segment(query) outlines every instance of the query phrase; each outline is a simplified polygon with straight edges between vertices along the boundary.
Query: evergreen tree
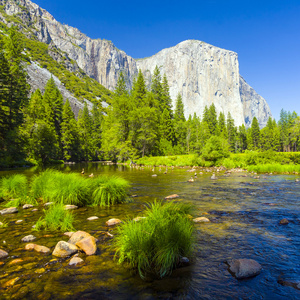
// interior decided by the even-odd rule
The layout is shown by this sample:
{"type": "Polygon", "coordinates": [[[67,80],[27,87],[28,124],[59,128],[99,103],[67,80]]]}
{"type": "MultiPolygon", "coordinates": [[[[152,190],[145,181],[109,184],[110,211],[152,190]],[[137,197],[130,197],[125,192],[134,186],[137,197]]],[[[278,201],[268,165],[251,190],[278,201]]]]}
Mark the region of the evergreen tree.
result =
{"type": "Polygon", "coordinates": [[[122,96],[123,95],[128,94],[126,86],[125,76],[124,76],[123,72],[120,72],[117,83],[115,90],[115,94],[118,96],[122,96]]]}
{"type": "Polygon", "coordinates": [[[228,112],[227,121],[227,126],[228,142],[230,151],[234,152],[238,149],[236,149],[236,144],[237,130],[234,124],[234,120],[231,116],[230,112],[228,112]]]}
{"type": "Polygon", "coordinates": [[[96,104],[93,105],[92,114],[92,134],[91,138],[92,146],[91,145],[92,152],[92,156],[94,160],[98,160],[100,155],[101,147],[102,124],[102,115],[100,110],[97,106],[96,104]]]}
{"type": "Polygon", "coordinates": [[[254,150],[257,150],[259,148],[260,144],[260,130],[258,121],[256,117],[254,117],[252,121],[251,128],[251,132],[253,147],[254,150]]]}

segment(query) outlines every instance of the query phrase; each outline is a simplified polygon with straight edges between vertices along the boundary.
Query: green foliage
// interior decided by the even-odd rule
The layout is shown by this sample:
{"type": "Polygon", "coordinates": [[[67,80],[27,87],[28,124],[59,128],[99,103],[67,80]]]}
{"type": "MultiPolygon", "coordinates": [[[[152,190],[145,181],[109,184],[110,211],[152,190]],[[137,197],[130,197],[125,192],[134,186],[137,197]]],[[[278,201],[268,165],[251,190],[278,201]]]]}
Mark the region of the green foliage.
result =
{"type": "Polygon", "coordinates": [[[119,177],[114,177],[100,176],[92,180],[92,187],[93,185],[92,192],[92,205],[103,206],[109,206],[126,202],[127,194],[128,196],[128,191],[130,186],[128,182],[124,179],[119,177]]]}
{"type": "Polygon", "coordinates": [[[224,139],[220,137],[216,136],[212,136],[207,142],[204,147],[202,151],[202,157],[207,161],[211,161],[215,164],[224,158],[229,157],[230,154],[229,149],[228,142],[224,139]]]}
{"type": "Polygon", "coordinates": [[[34,229],[33,230],[39,231],[43,229],[46,230],[52,230],[50,231],[60,230],[64,232],[67,231],[75,231],[74,226],[73,228],[74,217],[73,213],[68,210],[65,210],[64,205],[60,203],[58,203],[54,205],[50,205],[48,209],[44,210],[45,215],[43,219],[42,216],[37,222],[34,229]]]}
{"type": "Polygon", "coordinates": [[[15,174],[15,175],[4,177],[1,179],[0,186],[1,190],[0,191],[0,196],[6,200],[11,199],[16,199],[20,198],[21,199],[26,198],[26,197],[28,193],[28,183],[27,178],[25,175],[19,174],[15,174]]]}
{"type": "Polygon", "coordinates": [[[138,270],[139,274],[143,280],[148,274],[153,274],[161,278],[170,274],[178,265],[181,257],[191,255],[193,242],[193,234],[194,228],[192,222],[188,216],[191,207],[185,204],[172,202],[163,204],[159,202],[155,202],[149,205],[144,215],[146,217],[137,222],[133,221],[128,221],[118,227],[118,234],[113,241],[119,263],[127,263],[130,267],[138,270]]]}
{"type": "Polygon", "coordinates": [[[247,167],[247,170],[250,172],[265,173],[272,173],[289,174],[296,173],[294,172],[300,173],[300,165],[295,165],[287,164],[289,165],[284,165],[277,163],[273,163],[269,164],[263,164],[251,165],[247,167]]]}
{"type": "Polygon", "coordinates": [[[160,165],[167,166],[191,166],[198,165],[197,160],[197,155],[191,155],[186,155],[166,156],[145,157],[144,157],[137,160],[137,164],[140,164],[148,166],[162,166],[160,165]]]}

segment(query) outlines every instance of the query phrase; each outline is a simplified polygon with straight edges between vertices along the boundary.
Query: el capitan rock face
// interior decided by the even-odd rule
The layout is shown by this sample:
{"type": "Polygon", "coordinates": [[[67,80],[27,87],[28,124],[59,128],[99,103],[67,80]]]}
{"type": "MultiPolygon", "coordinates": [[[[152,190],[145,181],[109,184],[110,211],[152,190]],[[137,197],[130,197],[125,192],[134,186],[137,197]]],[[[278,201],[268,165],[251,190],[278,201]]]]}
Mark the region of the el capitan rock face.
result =
{"type": "MultiPolygon", "coordinates": [[[[149,85],[151,80],[151,76],[156,65],[160,68],[161,74],[166,74],[170,87],[170,91],[174,107],[177,94],[181,92],[185,108],[186,117],[195,113],[201,117],[205,106],[215,104],[217,112],[222,112],[227,116],[228,111],[235,120],[235,125],[250,125],[255,115],[261,127],[265,125],[271,113],[267,102],[251,88],[239,74],[239,66],[237,53],[216,47],[200,41],[192,40],[184,41],[173,47],[165,49],[148,58],[136,60],[114,46],[112,42],[99,39],[93,40],[75,28],[56,21],[52,15],[29,0],[19,0],[18,3],[26,9],[21,7],[13,0],[0,0],[0,5],[4,5],[5,10],[8,15],[18,14],[23,23],[30,27],[39,40],[48,44],[54,45],[61,50],[67,53],[68,57],[76,62],[79,67],[88,75],[110,90],[114,90],[119,74],[123,72],[127,80],[127,85],[130,89],[134,78],[137,74],[138,68],[142,70],[149,85]]],[[[0,15],[0,20],[6,20],[0,15]]]]}

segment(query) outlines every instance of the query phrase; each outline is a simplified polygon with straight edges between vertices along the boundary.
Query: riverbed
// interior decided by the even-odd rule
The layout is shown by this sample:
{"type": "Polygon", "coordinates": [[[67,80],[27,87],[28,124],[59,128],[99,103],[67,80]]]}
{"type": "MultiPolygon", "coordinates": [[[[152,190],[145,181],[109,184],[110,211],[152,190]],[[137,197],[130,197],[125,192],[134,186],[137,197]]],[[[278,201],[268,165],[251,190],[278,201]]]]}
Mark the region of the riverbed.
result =
{"type": "MultiPolygon", "coordinates": [[[[299,232],[300,222],[300,182],[295,182],[299,175],[260,175],[259,178],[246,172],[234,172],[226,175],[224,171],[216,172],[217,180],[211,180],[212,173],[198,168],[195,172],[189,172],[190,168],[167,168],[134,167],[96,163],[55,166],[63,172],[80,172],[84,167],[86,177],[92,173],[96,176],[105,174],[120,176],[131,182],[130,202],[108,208],[90,207],[80,208],[74,211],[76,230],[86,231],[99,240],[97,255],[91,256],[80,254],[85,263],[75,267],[68,266],[69,259],[59,259],[49,255],[25,251],[25,244],[20,241],[24,236],[32,234],[38,238],[33,243],[49,247],[52,251],[59,240],[69,241],[62,232],[32,231],[32,227],[43,214],[43,206],[37,206],[38,211],[20,209],[17,214],[0,216],[0,221],[8,223],[8,227],[0,229],[0,248],[9,253],[9,257],[0,261],[0,299],[165,299],[300,299],[300,291],[285,283],[300,283],[300,236],[299,232]],[[105,223],[108,219],[117,218],[124,220],[141,216],[147,204],[172,194],[179,194],[178,200],[193,204],[192,217],[207,217],[211,222],[203,224],[196,224],[196,242],[193,256],[190,265],[175,270],[171,276],[160,280],[142,281],[137,274],[116,262],[111,245],[111,238],[103,233],[116,234],[116,228],[107,228],[105,223]],[[262,273],[253,278],[238,280],[229,273],[226,261],[240,258],[254,259],[263,266],[262,273]],[[289,224],[280,226],[279,221],[284,218],[288,219],[289,224]],[[5,287],[8,281],[18,278],[11,286],[5,287]],[[86,221],[90,216],[98,216],[98,220],[86,221]],[[14,259],[22,259],[19,263],[11,264],[14,259]],[[192,175],[195,182],[188,182],[192,175]],[[19,219],[24,222],[16,223],[19,219]],[[193,177],[196,171],[197,178],[193,177]]],[[[38,168],[0,172],[0,177],[18,172],[30,177],[39,172],[38,168]]],[[[4,208],[1,202],[0,209],[4,208]]]]}

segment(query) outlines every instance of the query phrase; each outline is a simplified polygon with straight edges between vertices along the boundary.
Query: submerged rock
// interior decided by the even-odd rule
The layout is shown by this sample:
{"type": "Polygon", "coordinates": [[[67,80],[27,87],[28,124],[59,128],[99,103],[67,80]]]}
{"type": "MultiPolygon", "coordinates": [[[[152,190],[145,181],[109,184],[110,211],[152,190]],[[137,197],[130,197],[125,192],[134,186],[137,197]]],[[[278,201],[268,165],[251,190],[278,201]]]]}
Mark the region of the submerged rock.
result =
{"type": "Polygon", "coordinates": [[[69,243],[74,245],[81,240],[88,237],[92,237],[91,236],[89,233],[82,231],[78,231],[74,233],[70,238],[68,242],[69,243]]]}
{"type": "Polygon", "coordinates": [[[23,262],[23,259],[17,258],[19,259],[15,259],[9,262],[9,265],[12,265],[17,264],[23,262]]]}
{"type": "Polygon", "coordinates": [[[17,278],[12,279],[5,283],[3,287],[9,287],[14,286],[16,282],[20,280],[20,277],[15,277],[17,278]]]}
{"type": "Polygon", "coordinates": [[[167,200],[179,198],[179,195],[175,194],[171,194],[173,195],[170,195],[164,198],[167,200]]]}
{"type": "Polygon", "coordinates": [[[16,224],[19,224],[23,222],[23,220],[18,220],[17,219],[16,224]]]}
{"type": "Polygon", "coordinates": [[[35,207],[34,206],[30,204],[25,204],[24,206],[23,204],[23,209],[27,209],[35,207]]]}
{"type": "Polygon", "coordinates": [[[33,250],[40,253],[46,253],[44,254],[50,253],[50,249],[48,247],[42,246],[35,244],[29,243],[31,244],[27,244],[25,247],[25,250],[33,250]]]}
{"type": "Polygon", "coordinates": [[[196,223],[206,223],[211,221],[207,218],[205,217],[204,217],[199,217],[192,220],[196,223]]]}
{"type": "Polygon", "coordinates": [[[300,282],[296,282],[285,280],[279,279],[277,282],[282,285],[285,286],[289,286],[294,288],[300,290],[300,282]]]}
{"type": "Polygon", "coordinates": [[[29,236],[26,236],[20,240],[23,242],[30,242],[35,240],[37,238],[33,235],[27,235],[29,236]]]}
{"type": "Polygon", "coordinates": [[[4,258],[8,257],[8,253],[5,251],[1,249],[0,250],[0,259],[3,258],[4,258]]]}
{"type": "Polygon", "coordinates": [[[279,224],[281,225],[285,225],[289,224],[289,221],[285,218],[281,220],[280,220],[279,224]]]}
{"type": "Polygon", "coordinates": [[[215,174],[213,173],[211,177],[211,180],[217,180],[217,178],[215,174]]]}
{"type": "Polygon", "coordinates": [[[0,210],[0,214],[4,215],[7,214],[11,214],[18,213],[18,209],[15,207],[11,207],[9,208],[5,208],[7,209],[0,210]]]}
{"type": "Polygon", "coordinates": [[[84,263],[83,259],[82,259],[78,257],[74,257],[70,260],[69,265],[72,266],[76,266],[76,265],[84,263]]]}
{"type": "Polygon", "coordinates": [[[109,219],[106,223],[107,226],[112,226],[122,223],[122,221],[118,219],[112,218],[114,219],[109,219]]]}
{"type": "Polygon", "coordinates": [[[64,208],[66,210],[73,210],[78,209],[78,206],[74,205],[65,205],[64,208]]]}
{"type": "Polygon", "coordinates": [[[253,277],[261,273],[262,267],[259,263],[252,259],[235,259],[227,262],[229,266],[229,270],[237,279],[241,279],[253,277]]]}
{"type": "Polygon", "coordinates": [[[86,255],[93,255],[95,254],[97,250],[96,239],[94,237],[90,236],[83,239],[82,239],[76,243],[76,246],[81,249],[80,250],[84,251],[86,255]]]}
{"type": "Polygon", "coordinates": [[[93,216],[86,219],[89,221],[91,221],[99,219],[97,216],[93,216]]]}
{"type": "Polygon", "coordinates": [[[62,257],[66,257],[78,252],[78,248],[74,245],[66,242],[64,241],[59,241],[56,246],[52,254],[53,256],[62,257]]]}

